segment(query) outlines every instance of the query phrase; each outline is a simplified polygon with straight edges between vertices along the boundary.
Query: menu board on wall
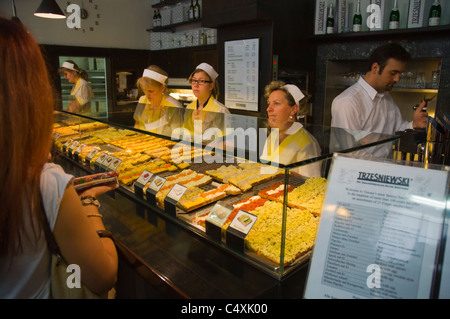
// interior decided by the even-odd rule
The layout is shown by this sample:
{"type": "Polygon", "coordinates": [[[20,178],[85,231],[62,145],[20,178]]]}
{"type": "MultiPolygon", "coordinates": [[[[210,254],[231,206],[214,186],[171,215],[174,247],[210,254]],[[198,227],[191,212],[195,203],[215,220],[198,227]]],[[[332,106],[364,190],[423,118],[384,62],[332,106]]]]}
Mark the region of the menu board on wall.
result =
{"type": "Polygon", "coordinates": [[[225,91],[225,106],[232,109],[238,109],[248,111],[258,111],[258,85],[259,63],[259,38],[254,39],[238,40],[225,42],[225,81],[224,85],[225,91]]]}
{"type": "Polygon", "coordinates": [[[445,171],[434,170],[383,162],[371,161],[343,156],[335,156],[328,180],[328,189],[323,208],[320,225],[310,267],[305,294],[305,298],[370,298],[395,299],[404,298],[413,299],[430,298],[435,287],[435,264],[442,238],[442,232],[446,207],[447,189],[449,173],[445,171]]]}

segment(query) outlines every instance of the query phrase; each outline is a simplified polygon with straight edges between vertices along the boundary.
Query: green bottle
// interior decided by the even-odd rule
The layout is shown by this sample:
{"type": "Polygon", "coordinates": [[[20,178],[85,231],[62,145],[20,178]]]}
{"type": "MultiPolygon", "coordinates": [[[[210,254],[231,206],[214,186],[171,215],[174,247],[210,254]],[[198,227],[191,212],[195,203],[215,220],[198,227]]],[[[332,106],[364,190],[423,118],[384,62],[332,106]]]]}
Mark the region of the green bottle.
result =
{"type": "Polygon", "coordinates": [[[357,3],[357,5],[355,13],[353,17],[353,31],[356,32],[360,32],[362,28],[362,16],[360,10],[360,0],[358,0],[357,3]]]}
{"type": "Polygon", "coordinates": [[[333,9],[333,5],[331,4],[329,8],[329,10],[326,25],[326,32],[327,34],[331,34],[334,33],[334,20],[333,9]]]}
{"type": "Polygon", "coordinates": [[[428,25],[431,26],[436,26],[440,24],[441,9],[440,2],[439,0],[435,0],[432,5],[430,9],[429,20],[428,25]]]}
{"type": "Polygon", "coordinates": [[[399,27],[400,14],[399,12],[397,0],[395,0],[394,3],[394,5],[392,9],[390,14],[389,25],[389,29],[398,29],[399,27]]]}

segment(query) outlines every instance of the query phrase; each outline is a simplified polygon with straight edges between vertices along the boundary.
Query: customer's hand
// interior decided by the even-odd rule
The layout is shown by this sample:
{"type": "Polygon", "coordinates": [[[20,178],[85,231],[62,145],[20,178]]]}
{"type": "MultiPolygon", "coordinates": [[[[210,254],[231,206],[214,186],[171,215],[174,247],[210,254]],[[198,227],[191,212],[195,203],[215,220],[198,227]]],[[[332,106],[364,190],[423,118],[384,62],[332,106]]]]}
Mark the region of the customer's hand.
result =
{"type": "Polygon", "coordinates": [[[83,191],[80,195],[80,197],[85,196],[89,196],[89,195],[97,198],[109,191],[111,191],[117,188],[118,188],[119,184],[117,183],[112,183],[114,184],[107,185],[95,186],[87,189],[83,191]]]}

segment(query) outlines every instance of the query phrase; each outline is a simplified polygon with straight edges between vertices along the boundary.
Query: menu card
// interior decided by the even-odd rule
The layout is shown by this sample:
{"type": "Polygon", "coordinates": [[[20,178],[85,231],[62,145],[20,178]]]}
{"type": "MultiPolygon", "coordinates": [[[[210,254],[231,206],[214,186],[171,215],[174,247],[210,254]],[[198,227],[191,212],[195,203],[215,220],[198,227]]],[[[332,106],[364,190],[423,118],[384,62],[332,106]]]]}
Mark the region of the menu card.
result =
{"type": "Polygon", "coordinates": [[[258,83],[259,61],[259,39],[251,39],[231,41],[225,41],[225,48],[225,104],[228,108],[235,109],[239,109],[249,111],[258,111],[258,83]]]}
{"type": "Polygon", "coordinates": [[[434,284],[435,264],[442,233],[447,195],[448,172],[401,165],[390,162],[380,162],[337,155],[333,160],[332,166],[328,179],[328,188],[324,204],[319,228],[310,266],[305,294],[305,298],[430,298],[434,284]]]}

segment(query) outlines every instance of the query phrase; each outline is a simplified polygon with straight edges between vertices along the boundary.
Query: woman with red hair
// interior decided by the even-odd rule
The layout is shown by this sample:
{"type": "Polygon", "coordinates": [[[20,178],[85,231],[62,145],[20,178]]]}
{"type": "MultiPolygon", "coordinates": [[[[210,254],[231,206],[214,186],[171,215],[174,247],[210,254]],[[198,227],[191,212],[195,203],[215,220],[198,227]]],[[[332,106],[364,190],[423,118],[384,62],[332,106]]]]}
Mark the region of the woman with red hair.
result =
{"type": "Polygon", "coordinates": [[[47,70],[38,45],[21,23],[0,17],[0,99],[0,147],[2,154],[0,166],[0,201],[2,205],[0,212],[0,298],[50,298],[50,267],[51,259],[43,229],[43,220],[45,215],[66,263],[79,265],[81,274],[81,282],[95,293],[105,293],[114,286],[117,274],[117,253],[112,238],[99,237],[98,231],[105,231],[97,206],[98,201],[90,200],[116,187],[97,187],[86,190],[81,196],[86,198],[83,204],[72,184],[73,176],[66,174],[60,166],[48,162],[53,124],[53,90],[50,84],[47,70]]]}

